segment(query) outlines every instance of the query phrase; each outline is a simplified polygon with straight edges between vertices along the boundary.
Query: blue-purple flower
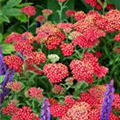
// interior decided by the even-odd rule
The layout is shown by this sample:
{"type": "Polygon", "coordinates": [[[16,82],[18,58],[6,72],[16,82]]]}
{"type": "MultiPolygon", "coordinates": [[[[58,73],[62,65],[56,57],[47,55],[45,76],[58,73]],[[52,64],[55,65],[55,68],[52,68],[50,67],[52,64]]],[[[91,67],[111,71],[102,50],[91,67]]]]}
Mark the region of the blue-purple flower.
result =
{"type": "Polygon", "coordinates": [[[107,86],[104,96],[104,98],[101,111],[100,120],[109,120],[109,115],[112,109],[112,104],[114,97],[114,80],[111,80],[109,84],[107,86]]]}
{"type": "Polygon", "coordinates": [[[7,83],[11,82],[13,78],[14,70],[12,69],[8,69],[5,74],[3,82],[0,84],[1,86],[0,99],[0,107],[6,95],[8,94],[10,90],[7,88],[6,87],[7,83]]]}
{"type": "Polygon", "coordinates": [[[2,47],[0,45],[0,75],[3,75],[7,69],[7,67],[4,62],[3,57],[2,51],[2,47]]]}
{"type": "Polygon", "coordinates": [[[40,120],[50,120],[51,117],[50,112],[50,104],[47,98],[44,98],[42,103],[41,110],[41,115],[40,120]]]}

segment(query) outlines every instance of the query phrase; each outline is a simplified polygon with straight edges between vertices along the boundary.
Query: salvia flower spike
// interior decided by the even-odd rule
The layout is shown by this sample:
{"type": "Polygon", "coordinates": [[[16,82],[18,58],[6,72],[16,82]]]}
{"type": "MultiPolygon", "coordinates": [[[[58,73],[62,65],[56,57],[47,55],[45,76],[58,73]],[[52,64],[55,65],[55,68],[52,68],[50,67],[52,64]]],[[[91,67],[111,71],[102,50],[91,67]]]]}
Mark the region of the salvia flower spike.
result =
{"type": "Polygon", "coordinates": [[[11,82],[13,78],[14,70],[12,69],[8,69],[6,72],[5,77],[4,75],[4,79],[1,85],[1,90],[2,90],[0,94],[0,107],[5,97],[9,92],[10,90],[9,89],[5,87],[7,83],[11,82]]]}
{"type": "Polygon", "coordinates": [[[2,47],[0,45],[0,75],[3,75],[4,74],[6,70],[6,66],[3,60],[2,47]]]}
{"type": "Polygon", "coordinates": [[[44,98],[42,103],[41,110],[41,115],[40,120],[50,120],[51,117],[50,112],[50,104],[47,98],[44,98]]]}
{"type": "Polygon", "coordinates": [[[111,80],[109,84],[107,86],[104,96],[104,98],[101,110],[100,120],[109,120],[109,115],[112,109],[112,104],[114,97],[114,85],[113,87],[114,83],[114,80],[111,80]]]}

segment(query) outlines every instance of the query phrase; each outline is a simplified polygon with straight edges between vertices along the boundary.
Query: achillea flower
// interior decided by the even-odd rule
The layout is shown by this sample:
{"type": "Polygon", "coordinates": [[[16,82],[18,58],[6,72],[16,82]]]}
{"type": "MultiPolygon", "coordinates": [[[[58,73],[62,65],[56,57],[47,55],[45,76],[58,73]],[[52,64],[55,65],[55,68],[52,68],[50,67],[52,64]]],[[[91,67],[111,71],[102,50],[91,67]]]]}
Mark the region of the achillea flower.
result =
{"type": "Polygon", "coordinates": [[[7,83],[6,88],[8,88],[12,90],[12,91],[19,92],[22,90],[22,83],[17,81],[13,82],[11,82],[7,83]]]}
{"type": "Polygon", "coordinates": [[[23,63],[22,59],[16,55],[8,55],[4,57],[4,61],[9,68],[12,69],[16,70],[17,72],[21,72],[23,63]]]}
{"type": "Polygon", "coordinates": [[[83,33],[84,34],[77,37],[78,38],[73,39],[72,43],[75,45],[79,45],[81,47],[89,48],[93,47],[93,46],[98,44],[99,42],[98,38],[103,37],[101,36],[105,36],[105,32],[101,30],[99,30],[95,28],[92,28],[87,30],[83,33]]]}
{"type": "Polygon", "coordinates": [[[74,31],[70,33],[68,37],[71,41],[72,40],[76,38],[81,35],[83,35],[81,33],[77,31],[74,31]]]}
{"type": "Polygon", "coordinates": [[[120,98],[119,94],[115,93],[114,95],[114,99],[112,105],[112,107],[116,110],[120,111],[120,98]]]}
{"type": "Polygon", "coordinates": [[[65,39],[65,35],[61,32],[57,32],[55,35],[49,36],[46,42],[46,46],[49,50],[53,49],[57,49],[57,46],[65,39]]]}
{"type": "Polygon", "coordinates": [[[112,79],[109,84],[107,86],[106,91],[104,95],[104,98],[101,111],[100,120],[109,120],[109,115],[111,111],[112,107],[112,103],[114,98],[114,88],[113,84],[114,86],[114,82],[112,79]]]}
{"type": "Polygon", "coordinates": [[[73,24],[71,23],[58,23],[57,27],[61,29],[65,32],[68,33],[72,30],[73,26],[73,24]]]}
{"type": "Polygon", "coordinates": [[[92,53],[86,53],[82,56],[84,57],[80,60],[72,60],[72,62],[70,64],[70,69],[71,69],[73,74],[73,78],[79,81],[84,80],[89,83],[92,83],[94,79],[93,76],[94,74],[98,75],[96,76],[100,78],[103,77],[104,77],[108,70],[108,69],[104,67],[99,65],[98,61],[98,57],[97,59],[92,53]]]}
{"type": "Polygon", "coordinates": [[[73,54],[74,50],[74,46],[71,44],[66,43],[62,43],[60,46],[62,53],[64,56],[69,56],[73,54]]]}
{"type": "Polygon", "coordinates": [[[50,108],[50,104],[48,99],[46,98],[44,98],[42,103],[41,110],[41,115],[40,120],[50,120],[51,119],[50,108]]]}
{"type": "Polygon", "coordinates": [[[72,120],[72,118],[68,117],[66,114],[62,116],[59,120],[72,120]]]}
{"type": "Polygon", "coordinates": [[[82,11],[78,11],[80,12],[76,12],[75,15],[75,20],[78,21],[85,18],[86,16],[86,14],[82,11]]]}
{"type": "MultiPolygon", "coordinates": [[[[96,0],[84,0],[85,2],[93,7],[94,7],[99,10],[103,9],[102,8],[101,4],[96,0]]],[[[107,3],[106,9],[111,10],[109,9],[114,9],[116,7],[114,5],[108,4],[107,3]]],[[[105,1],[101,1],[102,5],[103,5],[105,1]]]]}
{"type": "Polygon", "coordinates": [[[34,37],[31,32],[25,32],[21,34],[21,39],[17,42],[23,42],[27,43],[31,45],[34,41],[33,42],[34,37]]]}
{"type": "Polygon", "coordinates": [[[67,10],[66,12],[66,16],[69,17],[74,17],[74,16],[76,12],[77,11],[71,10],[67,10]]]}
{"type": "Polygon", "coordinates": [[[20,109],[18,108],[17,107],[15,101],[11,101],[10,104],[9,102],[7,106],[2,108],[2,113],[6,115],[13,115],[20,109]]]}
{"type": "Polygon", "coordinates": [[[100,110],[98,109],[93,109],[89,111],[89,119],[87,120],[100,120],[100,110]]]}
{"type": "Polygon", "coordinates": [[[74,84],[73,83],[74,78],[73,77],[69,77],[65,79],[66,84],[70,86],[74,84]]]}
{"type": "Polygon", "coordinates": [[[20,109],[12,115],[11,120],[39,120],[39,119],[38,115],[32,112],[31,108],[27,106],[23,106],[22,108],[18,108],[20,109]]]}
{"type": "Polygon", "coordinates": [[[43,68],[44,73],[47,77],[51,83],[57,83],[61,82],[64,78],[68,76],[68,70],[67,66],[63,65],[65,64],[59,63],[52,63],[50,64],[46,64],[43,68]]]}
{"type": "Polygon", "coordinates": [[[67,107],[68,105],[68,108],[71,108],[75,103],[76,102],[75,99],[73,99],[72,95],[69,95],[65,96],[64,102],[67,107]]]}
{"type": "Polygon", "coordinates": [[[27,41],[20,41],[18,42],[14,45],[15,50],[18,52],[19,52],[24,55],[27,55],[31,53],[33,49],[33,47],[30,43],[29,45],[27,41]]]}
{"type": "Polygon", "coordinates": [[[52,89],[52,92],[56,94],[64,94],[64,88],[60,85],[55,84],[52,89]]]}
{"type": "Polygon", "coordinates": [[[31,52],[28,56],[27,54],[26,62],[28,66],[32,64],[40,65],[40,63],[44,63],[46,61],[46,57],[44,53],[42,52],[31,52]]]}
{"type": "Polygon", "coordinates": [[[59,61],[60,57],[56,54],[52,54],[48,55],[48,60],[49,58],[52,63],[57,63],[55,62],[59,61]]]}
{"type": "Polygon", "coordinates": [[[88,90],[90,95],[94,100],[95,98],[95,103],[97,103],[101,104],[103,100],[104,96],[104,92],[106,91],[106,86],[104,85],[97,85],[93,87],[88,90]]]}
{"type": "Polygon", "coordinates": [[[48,9],[44,9],[42,10],[43,16],[48,16],[52,14],[54,12],[52,10],[48,9]]]}
{"type": "Polygon", "coordinates": [[[110,10],[109,12],[105,14],[105,18],[106,18],[108,23],[106,24],[105,29],[107,32],[113,32],[120,29],[120,11],[116,10],[110,10]]]}
{"type": "Polygon", "coordinates": [[[49,22],[46,23],[39,28],[38,27],[36,33],[37,31],[37,35],[38,36],[34,37],[34,41],[36,41],[38,43],[45,44],[46,46],[49,50],[53,49],[57,49],[57,46],[65,39],[65,35],[58,29],[60,28],[57,28],[57,26],[49,22]]]}
{"type": "Polygon", "coordinates": [[[68,109],[67,113],[66,114],[66,115],[74,120],[88,120],[88,114],[90,110],[90,105],[88,103],[84,102],[80,102],[79,104],[79,102],[75,104],[71,107],[73,108],[68,109]]]}
{"type": "Polygon", "coordinates": [[[120,41],[120,33],[116,34],[114,39],[117,41],[120,41]]]}
{"type": "Polygon", "coordinates": [[[89,94],[91,93],[84,92],[86,93],[82,93],[81,92],[79,101],[82,102],[83,101],[91,105],[92,108],[96,103],[97,105],[97,101],[98,102],[96,98],[92,97],[93,96],[89,94]]]}
{"type": "Polygon", "coordinates": [[[95,54],[95,56],[99,58],[100,57],[102,56],[102,53],[98,51],[96,51],[95,54]]]}
{"type": "Polygon", "coordinates": [[[33,6],[26,6],[22,8],[21,7],[21,11],[27,15],[30,16],[34,16],[36,12],[36,8],[33,6]]]}
{"type": "Polygon", "coordinates": [[[6,37],[5,42],[7,43],[11,43],[19,41],[21,38],[21,34],[15,33],[17,32],[12,32],[11,34],[6,37]]]}
{"type": "Polygon", "coordinates": [[[41,22],[44,20],[44,16],[43,15],[39,15],[38,17],[37,15],[36,21],[41,22]]]}
{"type": "Polygon", "coordinates": [[[119,54],[120,54],[120,47],[117,47],[113,48],[113,51],[119,54]]]}
{"type": "Polygon", "coordinates": [[[63,105],[56,103],[52,105],[51,104],[50,111],[52,116],[55,117],[61,117],[67,112],[68,108],[66,105],[63,105]]]}
{"type": "Polygon", "coordinates": [[[27,92],[28,96],[32,98],[37,98],[35,99],[41,100],[43,96],[42,92],[43,90],[39,88],[33,87],[31,87],[27,92]]]}

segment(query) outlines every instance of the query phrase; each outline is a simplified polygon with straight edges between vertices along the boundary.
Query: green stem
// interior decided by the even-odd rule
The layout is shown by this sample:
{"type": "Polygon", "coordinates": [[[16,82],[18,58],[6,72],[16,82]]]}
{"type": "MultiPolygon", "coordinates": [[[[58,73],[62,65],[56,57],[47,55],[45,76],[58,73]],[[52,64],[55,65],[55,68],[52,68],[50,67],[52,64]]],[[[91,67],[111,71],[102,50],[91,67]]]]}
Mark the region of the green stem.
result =
{"type": "Polygon", "coordinates": [[[62,15],[63,11],[66,7],[66,3],[67,4],[69,0],[67,0],[63,5],[63,2],[58,2],[60,7],[60,10],[58,10],[59,18],[59,22],[63,22],[62,19],[62,15]]]}

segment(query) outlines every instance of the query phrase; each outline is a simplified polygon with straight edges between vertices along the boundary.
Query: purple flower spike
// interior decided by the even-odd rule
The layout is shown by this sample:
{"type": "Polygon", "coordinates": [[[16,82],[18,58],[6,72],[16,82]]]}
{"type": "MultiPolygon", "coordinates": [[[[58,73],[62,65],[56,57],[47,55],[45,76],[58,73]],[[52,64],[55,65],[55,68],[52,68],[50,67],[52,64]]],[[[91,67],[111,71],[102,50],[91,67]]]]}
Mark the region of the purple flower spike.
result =
{"type": "Polygon", "coordinates": [[[109,84],[107,86],[104,96],[104,98],[101,111],[100,120],[109,120],[109,115],[112,109],[112,104],[114,97],[114,80],[111,80],[109,84]]]}
{"type": "Polygon", "coordinates": [[[2,47],[0,45],[0,75],[3,75],[4,74],[6,70],[6,66],[3,60],[2,47]]]}
{"type": "Polygon", "coordinates": [[[41,115],[40,120],[50,120],[51,117],[50,112],[50,104],[47,98],[44,98],[41,108],[41,115]]]}
{"type": "Polygon", "coordinates": [[[5,73],[4,79],[1,85],[1,89],[0,98],[0,108],[1,106],[1,105],[5,97],[9,92],[10,90],[4,86],[8,85],[6,84],[10,82],[11,82],[13,78],[14,70],[12,68],[11,70],[7,70],[6,75],[5,73]]]}

